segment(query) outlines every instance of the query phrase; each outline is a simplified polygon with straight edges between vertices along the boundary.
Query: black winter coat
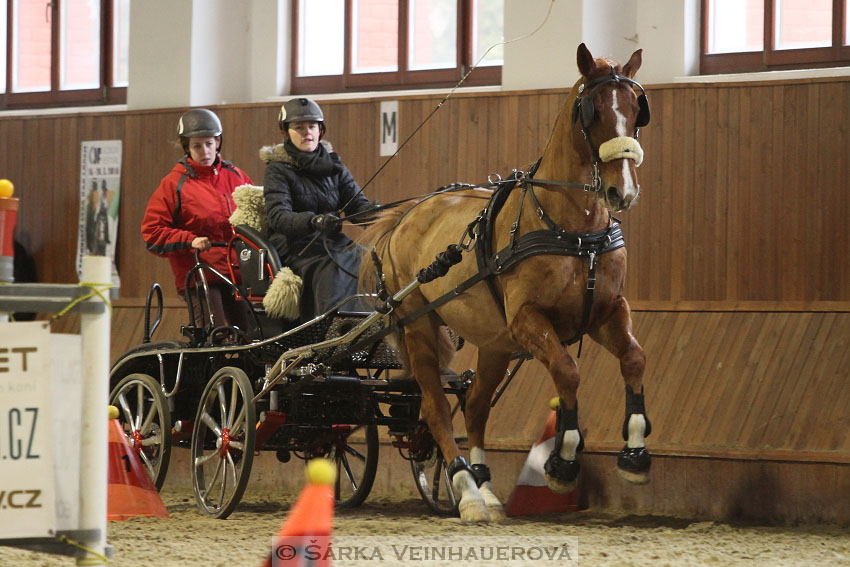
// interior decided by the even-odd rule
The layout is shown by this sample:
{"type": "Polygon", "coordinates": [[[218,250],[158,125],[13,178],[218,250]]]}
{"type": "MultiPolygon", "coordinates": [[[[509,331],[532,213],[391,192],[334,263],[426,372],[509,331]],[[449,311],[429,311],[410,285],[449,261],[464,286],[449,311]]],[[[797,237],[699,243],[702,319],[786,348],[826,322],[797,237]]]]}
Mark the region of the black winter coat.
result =
{"type": "Polygon", "coordinates": [[[260,156],[267,164],[264,176],[264,191],[271,241],[282,254],[282,260],[286,263],[285,257],[289,254],[296,254],[318,234],[309,222],[317,214],[339,214],[339,209],[351,201],[343,213],[352,214],[371,208],[371,204],[362,193],[350,172],[328,142],[322,141],[335,167],[330,175],[322,177],[313,177],[296,169],[295,161],[288,155],[283,144],[265,147],[260,150],[260,156]]]}

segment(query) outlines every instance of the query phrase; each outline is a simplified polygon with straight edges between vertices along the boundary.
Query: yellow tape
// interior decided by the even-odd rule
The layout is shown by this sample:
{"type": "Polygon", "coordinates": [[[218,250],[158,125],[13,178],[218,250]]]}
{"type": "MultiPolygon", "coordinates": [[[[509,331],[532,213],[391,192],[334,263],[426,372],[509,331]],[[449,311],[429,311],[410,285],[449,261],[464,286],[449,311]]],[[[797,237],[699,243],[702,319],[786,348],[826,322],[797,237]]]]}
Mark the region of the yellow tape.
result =
{"type": "Polygon", "coordinates": [[[52,316],[52,319],[58,319],[66,314],[78,304],[95,296],[96,295],[100,297],[106,305],[111,315],[111,303],[108,298],[104,293],[113,286],[110,284],[81,282],[77,285],[91,289],[91,292],[81,296],[75,299],[66,306],[60,311],[52,316]]]}
{"type": "Polygon", "coordinates": [[[110,562],[107,557],[83,545],[76,541],[71,539],[63,535],[56,538],[61,542],[65,543],[86,552],[94,557],[79,558],[75,564],[85,566],[93,566],[106,565],[110,562]]]}

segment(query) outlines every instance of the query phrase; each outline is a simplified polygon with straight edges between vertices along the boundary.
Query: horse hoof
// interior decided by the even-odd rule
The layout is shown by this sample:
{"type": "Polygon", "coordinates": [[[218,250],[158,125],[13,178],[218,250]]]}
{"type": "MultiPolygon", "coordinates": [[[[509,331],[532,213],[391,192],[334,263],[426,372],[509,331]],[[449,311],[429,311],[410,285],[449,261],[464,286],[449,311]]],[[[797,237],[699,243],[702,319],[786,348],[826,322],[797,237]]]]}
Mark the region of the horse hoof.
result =
{"type": "Polygon", "coordinates": [[[487,507],[483,500],[479,500],[465,501],[461,500],[459,504],[459,510],[461,522],[465,524],[480,523],[489,523],[491,518],[487,507]]]}
{"type": "Polygon", "coordinates": [[[547,474],[545,477],[548,488],[553,492],[557,494],[568,494],[574,491],[577,486],[577,480],[567,481],[562,481],[547,474]]]}
{"type": "Polygon", "coordinates": [[[491,522],[499,522],[505,519],[506,517],[502,504],[493,492],[486,485],[482,485],[479,489],[483,498],[490,517],[491,522]]]}
{"type": "Polygon", "coordinates": [[[617,468],[617,473],[622,479],[631,484],[638,485],[644,485],[650,483],[650,478],[648,473],[634,473],[617,468]]]}
{"type": "Polygon", "coordinates": [[[624,447],[618,456],[617,462],[618,472],[622,479],[633,484],[645,484],[649,482],[649,473],[651,462],[651,458],[650,454],[645,447],[632,448],[624,447]]]}
{"type": "Polygon", "coordinates": [[[548,481],[549,477],[567,485],[572,484],[574,485],[580,471],[580,465],[578,460],[570,460],[564,459],[554,451],[544,464],[544,470],[548,481]]]}

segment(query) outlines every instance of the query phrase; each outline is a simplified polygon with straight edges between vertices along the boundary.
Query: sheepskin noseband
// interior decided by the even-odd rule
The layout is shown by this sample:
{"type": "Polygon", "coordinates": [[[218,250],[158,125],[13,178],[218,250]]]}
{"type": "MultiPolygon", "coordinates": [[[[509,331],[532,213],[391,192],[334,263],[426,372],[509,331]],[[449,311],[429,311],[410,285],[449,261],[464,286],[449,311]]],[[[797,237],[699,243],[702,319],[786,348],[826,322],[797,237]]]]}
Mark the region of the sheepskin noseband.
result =
{"type": "Polygon", "coordinates": [[[631,159],[635,161],[635,167],[639,167],[643,160],[643,151],[637,140],[631,137],[621,136],[609,140],[601,144],[599,148],[599,156],[602,162],[608,162],[617,159],[631,159]]]}

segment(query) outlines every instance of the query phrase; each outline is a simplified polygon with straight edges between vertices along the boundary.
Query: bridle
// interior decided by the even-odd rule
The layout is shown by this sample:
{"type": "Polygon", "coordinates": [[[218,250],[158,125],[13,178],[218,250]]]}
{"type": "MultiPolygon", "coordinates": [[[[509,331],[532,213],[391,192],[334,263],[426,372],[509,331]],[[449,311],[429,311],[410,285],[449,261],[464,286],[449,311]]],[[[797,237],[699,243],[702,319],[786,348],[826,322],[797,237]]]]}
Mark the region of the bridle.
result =
{"type": "Polygon", "coordinates": [[[642,159],[643,153],[637,140],[639,136],[639,128],[648,125],[650,118],[650,109],[647,94],[640,83],[617,73],[614,67],[610,64],[610,73],[579,85],[577,97],[573,107],[572,120],[573,124],[580,119],[582,136],[587,144],[592,159],[590,184],[582,184],[562,181],[534,178],[525,173],[519,180],[525,185],[548,185],[579,189],[583,191],[598,194],[603,192],[602,181],[599,168],[599,163],[623,158],[636,160],[639,164],[642,159]],[[632,137],[619,137],[602,143],[597,149],[592,143],[589,129],[596,118],[596,112],[593,100],[594,93],[601,87],[610,82],[618,83],[622,82],[642,91],[638,98],[638,114],[635,121],[634,133],[632,137]]]}

